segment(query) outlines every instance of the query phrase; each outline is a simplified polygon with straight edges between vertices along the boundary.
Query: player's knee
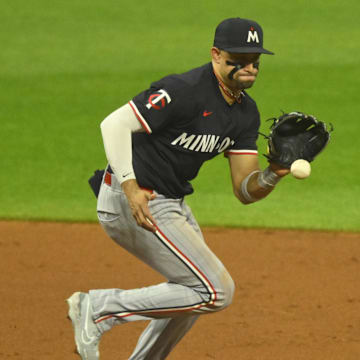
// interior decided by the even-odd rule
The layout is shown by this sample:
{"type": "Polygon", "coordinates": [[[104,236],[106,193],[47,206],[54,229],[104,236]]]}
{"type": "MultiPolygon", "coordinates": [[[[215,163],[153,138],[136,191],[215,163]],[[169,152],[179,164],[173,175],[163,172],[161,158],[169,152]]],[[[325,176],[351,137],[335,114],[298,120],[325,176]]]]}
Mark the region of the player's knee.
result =
{"type": "Polygon", "coordinates": [[[227,272],[222,275],[220,284],[221,284],[217,290],[217,292],[216,296],[217,296],[215,303],[214,303],[216,311],[219,311],[224,309],[227,307],[232,303],[233,297],[235,290],[235,284],[232,278],[229,273],[228,274],[227,272]]]}

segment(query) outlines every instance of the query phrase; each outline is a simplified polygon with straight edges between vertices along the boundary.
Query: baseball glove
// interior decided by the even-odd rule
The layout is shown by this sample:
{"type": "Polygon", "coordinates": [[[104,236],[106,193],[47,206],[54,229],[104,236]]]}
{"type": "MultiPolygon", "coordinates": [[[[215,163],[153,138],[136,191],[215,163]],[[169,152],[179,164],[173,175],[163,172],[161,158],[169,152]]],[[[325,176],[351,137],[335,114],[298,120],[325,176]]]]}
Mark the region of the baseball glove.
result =
{"type": "Polygon", "coordinates": [[[300,112],[292,112],[281,115],[279,118],[268,119],[273,121],[270,130],[269,136],[264,135],[268,140],[268,154],[266,156],[268,160],[286,168],[290,168],[292,163],[298,159],[303,159],[309,162],[313,161],[316,156],[323,150],[330,140],[330,134],[334,127],[330,123],[330,130],[328,130],[325,123],[317,120],[314,116],[305,114],[300,112]]]}

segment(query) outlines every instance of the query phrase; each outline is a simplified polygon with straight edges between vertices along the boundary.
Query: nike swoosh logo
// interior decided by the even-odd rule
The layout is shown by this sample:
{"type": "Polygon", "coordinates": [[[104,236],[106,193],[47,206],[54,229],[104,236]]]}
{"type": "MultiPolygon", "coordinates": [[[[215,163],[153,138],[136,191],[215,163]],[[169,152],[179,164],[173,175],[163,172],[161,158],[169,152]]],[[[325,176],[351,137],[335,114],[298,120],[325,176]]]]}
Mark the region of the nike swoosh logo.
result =
{"type": "Polygon", "coordinates": [[[124,175],[121,176],[124,178],[131,174],[131,173],[131,172],[124,175]]]}
{"type": "MultiPolygon", "coordinates": [[[[86,323],[84,328],[82,331],[81,335],[83,343],[87,344],[88,345],[92,343],[96,338],[96,336],[90,336],[88,332],[87,323],[86,323]]],[[[86,318],[88,317],[89,313],[90,306],[90,302],[88,301],[87,305],[86,314],[86,318]]]]}
{"type": "Polygon", "coordinates": [[[203,114],[204,117],[206,117],[212,114],[213,112],[204,111],[203,114]]]}

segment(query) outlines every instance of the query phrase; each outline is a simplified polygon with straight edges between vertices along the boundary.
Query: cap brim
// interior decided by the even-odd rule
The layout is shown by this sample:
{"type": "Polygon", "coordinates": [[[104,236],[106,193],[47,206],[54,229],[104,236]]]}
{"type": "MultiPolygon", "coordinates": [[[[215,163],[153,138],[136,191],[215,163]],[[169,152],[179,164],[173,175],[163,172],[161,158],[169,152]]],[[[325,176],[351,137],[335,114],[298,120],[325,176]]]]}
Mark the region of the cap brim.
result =
{"type": "Polygon", "coordinates": [[[265,54],[274,55],[274,53],[270,51],[263,48],[257,47],[239,47],[235,48],[222,48],[222,50],[232,53],[247,53],[245,54],[252,53],[258,53],[265,54]]]}

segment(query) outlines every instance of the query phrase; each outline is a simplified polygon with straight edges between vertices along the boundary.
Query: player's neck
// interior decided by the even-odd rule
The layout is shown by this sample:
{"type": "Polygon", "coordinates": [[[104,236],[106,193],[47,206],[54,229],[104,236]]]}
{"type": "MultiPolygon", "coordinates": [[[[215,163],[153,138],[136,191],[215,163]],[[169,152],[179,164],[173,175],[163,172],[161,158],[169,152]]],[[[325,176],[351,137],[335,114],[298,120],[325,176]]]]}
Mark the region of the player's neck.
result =
{"type": "Polygon", "coordinates": [[[219,84],[219,88],[224,98],[229,105],[231,105],[235,103],[235,102],[240,103],[241,103],[242,97],[242,93],[241,91],[237,93],[232,92],[232,90],[228,88],[225,84],[218,79],[219,84]]]}
{"type": "Polygon", "coordinates": [[[213,70],[216,77],[217,78],[220,90],[226,102],[230,105],[234,104],[235,102],[240,103],[241,103],[241,99],[243,94],[241,90],[234,90],[229,87],[220,76],[215,67],[213,67],[213,70]]]}

